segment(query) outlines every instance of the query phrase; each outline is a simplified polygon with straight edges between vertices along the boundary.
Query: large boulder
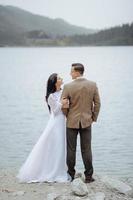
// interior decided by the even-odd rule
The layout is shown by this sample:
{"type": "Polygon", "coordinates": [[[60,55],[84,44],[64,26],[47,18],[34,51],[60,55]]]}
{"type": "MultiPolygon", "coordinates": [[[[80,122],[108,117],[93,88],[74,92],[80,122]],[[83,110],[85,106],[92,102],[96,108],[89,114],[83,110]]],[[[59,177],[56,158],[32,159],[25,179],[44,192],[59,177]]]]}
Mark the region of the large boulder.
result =
{"type": "Polygon", "coordinates": [[[75,195],[80,196],[87,196],[88,194],[88,189],[86,185],[80,178],[76,178],[76,180],[75,178],[71,184],[72,191],[75,195]]]}

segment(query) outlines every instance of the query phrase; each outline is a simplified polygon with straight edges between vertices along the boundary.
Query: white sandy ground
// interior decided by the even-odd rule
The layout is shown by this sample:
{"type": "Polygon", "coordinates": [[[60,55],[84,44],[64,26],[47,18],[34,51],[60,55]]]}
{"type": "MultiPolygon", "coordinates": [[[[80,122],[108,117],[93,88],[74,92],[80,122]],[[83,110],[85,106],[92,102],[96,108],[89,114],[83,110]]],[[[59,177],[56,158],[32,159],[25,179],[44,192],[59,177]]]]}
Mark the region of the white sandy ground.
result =
{"type": "MultiPolygon", "coordinates": [[[[28,184],[24,183],[19,183],[17,179],[16,178],[17,170],[0,170],[0,200],[47,200],[47,195],[51,193],[59,194],[66,195],[64,194],[69,194],[73,195],[71,191],[71,183],[32,183],[28,184]]],[[[96,180],[95,182],[88,184],[87,183],[88,190],[90,194],[93,194],[97,192],[103,192],[105,195],[105,200],[133,200],[133,198],[127,196],[119,193],[119,192],[107,187],[101,180],[99,176],[93,175],[96,180]]],[[[85,199],[83,198],[82,198],[80,199],[85,199]]]]}

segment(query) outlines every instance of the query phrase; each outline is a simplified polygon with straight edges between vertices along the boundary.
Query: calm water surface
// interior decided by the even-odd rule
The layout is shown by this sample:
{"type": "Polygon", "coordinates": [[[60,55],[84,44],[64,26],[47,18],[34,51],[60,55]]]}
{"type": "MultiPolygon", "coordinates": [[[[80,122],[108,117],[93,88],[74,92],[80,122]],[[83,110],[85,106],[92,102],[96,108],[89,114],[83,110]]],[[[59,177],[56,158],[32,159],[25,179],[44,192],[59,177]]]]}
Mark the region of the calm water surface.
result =
{"type": "MultiPolygon", "coordinates": [[[[43,131],[48,121],[49,115],[44,99],[45,95],[46,80],[51,73],[55,72],[59,73],[64,79],[64,83],[70,82],[70,65],[74,62],[80,62],[84,64],[86,71],[85,75],[88,79],[96,81],[99,87],[102,104],[101,111],[99,117],[98,122],[93,124],[93,135],[92,140],[93,158],[95,171],[100,174],[105,174],[114,175],[122,177],[133,177],[133,124],[133,61],[132,57],[133,53],[133,47],[81,47],[77,48],[0,48],[0,168],[19,168],[26,158],[35,143],[43,131]]],[[[78,167],[81,171],[83,167],[79,148],[78,147],[77,160],[77,169],[78,167]]]]}

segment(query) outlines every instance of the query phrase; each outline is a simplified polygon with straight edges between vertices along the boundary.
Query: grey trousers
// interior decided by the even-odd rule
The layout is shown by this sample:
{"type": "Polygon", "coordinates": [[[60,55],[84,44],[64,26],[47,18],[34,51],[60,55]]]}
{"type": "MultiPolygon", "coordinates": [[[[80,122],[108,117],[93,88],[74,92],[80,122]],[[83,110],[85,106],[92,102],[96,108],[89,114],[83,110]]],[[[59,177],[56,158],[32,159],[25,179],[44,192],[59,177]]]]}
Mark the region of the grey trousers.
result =
{"type": "Polygon", "coordinates": [[[81,124],[79,129],[72,128],[68,128],[67,126],[66,138],[67,136],[67,160],[68,172],[72,178],[74,178],[75,172],[76,156],[77,138],[78,132],[80,135],[80,144],[82,157],[84,165],[85,170],[84,173],[86,177],[88,176],[92,176],[93,172],[92,158],[91,141],[91,126],[84,128],[81,127],[81,124]]]}

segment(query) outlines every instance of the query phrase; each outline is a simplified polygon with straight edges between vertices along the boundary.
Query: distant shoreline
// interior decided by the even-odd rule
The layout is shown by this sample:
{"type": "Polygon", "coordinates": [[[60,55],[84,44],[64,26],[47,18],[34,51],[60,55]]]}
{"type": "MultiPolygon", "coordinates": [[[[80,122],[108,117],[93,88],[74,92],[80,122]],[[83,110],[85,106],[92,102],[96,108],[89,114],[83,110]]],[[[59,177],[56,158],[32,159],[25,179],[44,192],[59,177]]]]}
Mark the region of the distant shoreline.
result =
{"type": "Polygon", "coordinates": [[[81,47],[82,48],[87,47],[85,48],[90,47],[133,47],[133,45],[91,45],[89,46],[0,46],[0,48],[80,48],[81,47]]]}

